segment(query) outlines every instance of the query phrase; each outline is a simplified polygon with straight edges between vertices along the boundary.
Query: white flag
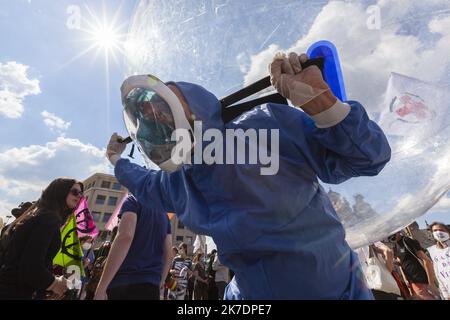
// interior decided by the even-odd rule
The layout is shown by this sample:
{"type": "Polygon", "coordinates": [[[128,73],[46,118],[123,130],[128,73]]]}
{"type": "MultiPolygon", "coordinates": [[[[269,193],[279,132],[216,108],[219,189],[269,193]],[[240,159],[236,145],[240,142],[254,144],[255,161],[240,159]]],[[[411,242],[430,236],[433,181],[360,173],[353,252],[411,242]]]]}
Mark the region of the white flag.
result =
{"type": "Polygon", "coordinates": [[[207,254],[209,254],[213,249],[217,250],[217,247],[212,238],[208,236],[206,236],[205,242],[207,247],[207,254]]]}
{"type": "Polygon", "coordinates": [[[409,146],[420,143],[443,130],[450,112],[450,88],[408,77],[400,74],[392,73],[390,77],[381,114],[379,123],[386,135],[401,138],[401,143],[409,146]]]}
{"type": "Polygon", "coordinates": [[[204,236],[200,235],[196,235],[196,237],[193,246],[194,246],[193,251],[194,255],[195,254],[200,251],[204,253],[205,251],[205,241],[204,236]]]}

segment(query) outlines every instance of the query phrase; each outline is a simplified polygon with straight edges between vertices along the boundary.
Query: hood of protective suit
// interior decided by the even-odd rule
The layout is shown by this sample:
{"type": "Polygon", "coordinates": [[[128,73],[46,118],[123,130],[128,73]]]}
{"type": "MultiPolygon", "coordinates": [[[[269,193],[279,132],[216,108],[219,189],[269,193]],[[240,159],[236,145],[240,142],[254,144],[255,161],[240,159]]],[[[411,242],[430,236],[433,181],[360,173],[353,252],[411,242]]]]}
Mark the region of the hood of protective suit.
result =
{"type": "Polygon", "coordinates": [[[221,129],[225,126],[222,120],[222,108],[220,102],[216,96],[201,86],[195,84],[184,82],[172,82],[168,84],[173,84],[180,90],[189,106],[190,109],[195,116],[195,121],[202,121],[202,125],[203,131],[212,128],[221,129]]]}

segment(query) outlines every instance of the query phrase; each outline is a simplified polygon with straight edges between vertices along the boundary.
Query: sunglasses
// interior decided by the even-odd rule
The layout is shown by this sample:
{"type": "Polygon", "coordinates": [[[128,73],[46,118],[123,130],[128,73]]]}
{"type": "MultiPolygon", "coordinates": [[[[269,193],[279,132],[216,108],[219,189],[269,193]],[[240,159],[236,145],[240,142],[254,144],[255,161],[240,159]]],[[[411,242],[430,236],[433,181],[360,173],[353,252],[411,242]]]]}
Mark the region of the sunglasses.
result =
{"type": "Polygon", "coordinates": [[[83,196],[83,192],[78,190],[79,189],[72,189],[71,188],[70,193],[76,197],[79,197],[77,196],[81,197],[83,196]]]}

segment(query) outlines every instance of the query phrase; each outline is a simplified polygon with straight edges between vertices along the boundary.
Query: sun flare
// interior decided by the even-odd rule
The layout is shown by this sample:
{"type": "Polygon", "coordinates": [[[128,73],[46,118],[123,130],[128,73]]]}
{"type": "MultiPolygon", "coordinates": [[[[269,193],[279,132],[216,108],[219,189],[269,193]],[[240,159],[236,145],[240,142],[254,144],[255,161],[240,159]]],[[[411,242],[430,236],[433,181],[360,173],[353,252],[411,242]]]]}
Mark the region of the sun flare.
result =
{"type": "Polygon", "coordinates": [[[93,42],[98,48],[103,49],[107,51],[118,48],[120,44],[120,36],[118,32],[114,30],[113,26],[102,26],[95,28],[92,32],[93,42]]]}

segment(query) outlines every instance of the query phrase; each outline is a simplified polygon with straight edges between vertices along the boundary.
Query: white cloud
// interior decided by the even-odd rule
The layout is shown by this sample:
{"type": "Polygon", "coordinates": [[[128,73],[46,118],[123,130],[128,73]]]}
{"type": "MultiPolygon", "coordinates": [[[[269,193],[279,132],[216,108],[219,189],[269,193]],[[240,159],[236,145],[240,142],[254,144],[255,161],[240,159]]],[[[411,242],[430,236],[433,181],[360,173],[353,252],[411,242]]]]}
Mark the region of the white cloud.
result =
{"type": "Polygon", "coordinates": [[[45,125],[50,128],[51,131],[55,131],[62,132],[66,130],[70,127],[71,123],[72,122],[67,122],[53,114],[45,110],[41,113],[41,115],[44,120],[45,125]]]}
{"type": "Polygon", "coordinates": [[[19,118],[24,111],[23,102],[26,97],[30,95],[35,95],[40,93],[39,80],[37,79],[30,79],[27,74],[28,66],[12,61],[11,61],[4,64],[0,63],[0,114],[8,118],[19,118]]]}
{"type": "Polygon", "coordinates": [[[438,0],[424,2],[404,0],[399,1],[387,0],[380,0],[378,4],[381,9],[381,30],[368,30],[367,23],[369,16],[364,5],[357,2],[330,1],[317,16],[306,35],[300,39],[289,48],[280,48],[275,44],[251,58],[252,63],[249,70],[244,76],[244,81],[246,85],[267,75],[267,67],[276,51],[280,50],[287,51],[304,52],[314,42],[325,39],[331,40],[338,49],[345,79],[348,98],[361,101],[371,111],[375,111],[382,99],[391,72],[396,72],[417,78],[426,81],[434,82],[448,78],[445,66],[450,66],[450,1],[438,0]],[[420,15],[414,16],[418,11],[420,15]]]}
{"type": "Polygon", "coordinates": [[[23,201],[35,200],[39,197],[42,190],[54,179],[58,177],[71,177],[82,181],[92,174],[98,172],[111,173],[109,164],[105,157],[105,150],[96,147],[90,144],[85,144],[78,140],[63,137],[59,137],[54,141],[49,142],[44,145],[34,145],[18,148],[13,148],[0,153],[0,193],[0,215],[6,215],[14,207],[19,203],[23,201]]]}
{"type": "Polygon", "coordinates": [[[258,54],[251,57],[251,62],[250,69],[244,77],[244,86],[248,85],[268,75],[268,66],[271,61],[276,53],[281,50],[278,45],[271,44],[268,48],[258,54]]]}
{"type": "Polygon", "coordinates": [[[445,211],[448,213],[450,213],[450,197],[448,196],[443,198],[429,211],[434,212],[441,212],[445,211]]]}
{"type": "Polygon", "coordinates": [[[22,114],[24,110],[23,104],[22,103],[22,99],[20,98],[15,94],[6,90],[0,90],[0,114],[2,114],[8,118],[19,118],[22,114]]]}

